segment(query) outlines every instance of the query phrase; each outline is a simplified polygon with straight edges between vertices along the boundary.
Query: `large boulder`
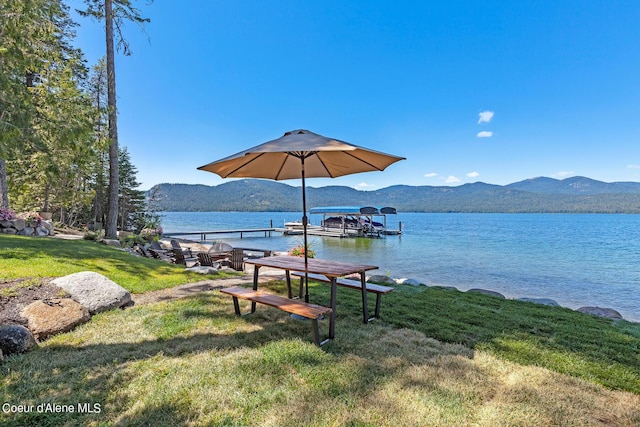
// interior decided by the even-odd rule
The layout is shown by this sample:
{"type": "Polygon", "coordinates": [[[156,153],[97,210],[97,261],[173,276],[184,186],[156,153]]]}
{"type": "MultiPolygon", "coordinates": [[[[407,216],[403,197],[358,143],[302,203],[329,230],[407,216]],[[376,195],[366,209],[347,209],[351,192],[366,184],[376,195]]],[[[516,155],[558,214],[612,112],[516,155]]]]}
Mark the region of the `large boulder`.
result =
{"type": "Polygon", "coordinates": [[[112,309],[130,305],[132,302],[130,293],[119,285],[102,275],[94,272],[81,272],[58,278],[51,282],[63,289],[75,300],[87,309],[92,314],[112,309]]]}
{"type": "Polygon", "coordinates": [[[394,282],[397,284],[402,284],[414,286],[420,286],[421,284],[422,283],[415,279],[403,278],[399,278],[401,279],[394,279],[394,282]]]}
{"type": "Polygon", "coordinates": [[[63,299],[39,300],[28,305],[21,311],[21,316],[28,320],[28,328],[38,340],[42,340],[50,336],[55,334],[69,331],[78,325],[86,322],[91,318],[88,309],[84,307],[77,302],[70,298],[61,298],[63,299]]]}
{"type": "Polygon", "coordinates": [[[197,266],[186,268],[185,271],[187,271],[202,274],[218,274],[218,270],[217,266],[220,264],[216,263],[215,262],[216,266],[197,266]]]}
{"type": "Polygon", "coordinates": [[[25,226],[16,233],[17,235],[26,236],[32,236],[34,233],[35,229],[29,226],[25,226]]]}
{"type": "Polygon", "coordinates": [[[29,330],[23,326],[19,325],[0,325],[0,349],[4,355],[8,355],[18,353],[24,353],[30,351],[36,347],[37,345],[35,338],[29,330]]]}
{"type": "Polygon", "coordinates": [[[385,285],[394,285],[396,284],[394,280],[390,277],[385,275],[373,275],[367,278],[367,282],[368,282],[385,285]]]}
{"type": "Polygon", "coordinates": [[[548,298],[537,298],[521,297],[523,298],[518,298],[518,301],[528,302],[532,303],[545,305],[558,307],[560,306],[555,300],[548,298]]]}
{"type": "Polygon", "coordinates": [[[11,221],[13,222],[13,227],[14,228],[19,231],[25,228],[26,226],[27,225],[25,220],[21,219],[15,219],[11,221]]]}
{"type": "Polygon", "coordinates": [[[34,235],[38,237],[42,237],[47,236],[49,235],[49,231],[48,229],[44,227],[39,226],[35,228],[34,235]]]}
{"type": "Polygon", "coordinates": [[[577,309],[576,311],[588,314],[595,316],[601,317],[618,320],[622,320],[623,318],[621,314],[617,311],[611,308],[592,307],[586,306],[588,307],[582,307],[577,309]]]}
{"type": "Polygon", "coordinates": [[[477,293],[481,294],[495,297],[503,299],[505,299],[505,296],[500,293],[495,291],[478,288],[473,288],[466,291],[469,293],[477,293]]]}

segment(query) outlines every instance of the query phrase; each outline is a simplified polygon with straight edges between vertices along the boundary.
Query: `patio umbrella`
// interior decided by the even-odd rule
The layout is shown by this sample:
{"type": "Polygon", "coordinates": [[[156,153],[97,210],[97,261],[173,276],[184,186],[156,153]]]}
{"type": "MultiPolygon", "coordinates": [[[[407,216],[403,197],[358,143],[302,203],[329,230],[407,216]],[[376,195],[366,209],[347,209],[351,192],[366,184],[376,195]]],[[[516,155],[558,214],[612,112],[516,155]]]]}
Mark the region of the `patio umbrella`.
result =
{"type": "MultiPolygon", "coordinates": [[[[308,221],[306,203],[305,177],[326,177],[333,178],[356,173],[372,171],[381,171],[391,164],[404,158],[364,148],[339,140],[327,137],[305,130],[295,130],[286,133],[281,137],[200,167],[198,169],[215,173],[224,178],[260,178],[276,180],[302,179],[303,230],[305,254],[304,259],[306,268],[308,262],[307,251],[307,227],[308,221]]],[[[305,274],[305,301],[308,301],[308,276],[305,274]]]]}

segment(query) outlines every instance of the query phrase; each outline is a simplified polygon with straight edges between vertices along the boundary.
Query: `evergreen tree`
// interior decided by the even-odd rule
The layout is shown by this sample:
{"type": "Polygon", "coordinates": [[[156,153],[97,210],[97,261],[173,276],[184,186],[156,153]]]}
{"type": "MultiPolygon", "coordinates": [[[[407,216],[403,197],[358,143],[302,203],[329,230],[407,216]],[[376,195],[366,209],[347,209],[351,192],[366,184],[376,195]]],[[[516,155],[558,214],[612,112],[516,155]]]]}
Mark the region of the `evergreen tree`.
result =
{"type": "Polygon", "coordinates": [[[77,210],[74,206],[84,204],[77,199],[86,189],[85,183],[77,179],[86,173],[86,166],[93,156],[92,144],[88,143],[94,111],[79,86],[87,73],[81,52],[71,47],[74,24],[69,17],[68,9],[60,0],[36,0],[29,2],[5,0],[0,5],[0,35],[3,39],[0,54],[0,158],[9,160],[5,170],[0,166],[1,205],[7,206],[10,193],[19,209],[48,209],[51,200],[55,200],[61,210],[77,210]]]}
{"type": "Polygon", "coordinates": [[[119,159],[117,121],[115,60],[114,47],[114,32],[118,37],[117,43],[125,55],[131,54],[128,44],[124,38],[122,30],[125,21],[132,21],[142,25],[150,20],[146,18],[142,18],[139,10],[133,7],[130,0],[84,0],[88,6],[87,10],[81,12],[81,14],[104,20],[105,25],[108,91],[109,137],[110,142],[109,151],[109,184],[108,207],[106,226],[106,237],[113,238],[117,236],[119,181],[119,169],[118,160],[119,159]]]}

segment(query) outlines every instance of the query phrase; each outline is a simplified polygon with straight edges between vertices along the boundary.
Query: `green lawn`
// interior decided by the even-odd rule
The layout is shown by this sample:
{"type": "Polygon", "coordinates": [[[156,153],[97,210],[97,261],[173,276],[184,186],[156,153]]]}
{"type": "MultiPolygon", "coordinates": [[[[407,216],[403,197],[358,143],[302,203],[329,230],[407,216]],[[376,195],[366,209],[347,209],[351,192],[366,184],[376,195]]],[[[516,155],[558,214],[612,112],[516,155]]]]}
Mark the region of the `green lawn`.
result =
{"type": "MultiPolygon", "coordinates": [[[[0,423],[11,425],[236,425],[311,426],[536,425],[640,425],[640,325],[591,317],[569,310],[435,288],[402,286],[382,298],[382,320],[362,325],[359,293],[339,287],[336,340],[321,348],[312,345],[310,323],[293,320],[279,310],[260,306],[253,316],[235,317],[230,297],[214,291],[183,299],[101,313],[75,331],[50,338],[31,353],[9,357],[0,365],[0,401],[36,408],[46,402],[74,407],[76,412],[30,412],[0,411],[0,423]],[[98,408],[99,412],[86,412],[87,407],[98,408]]],[[[52,253],[44,247],[33,248],[30,241],[53,241],[0,237],[0,270],[5,277],[20,277],[6,253],[33,255],[64,270],[96,264],[95,256],[87,256],[88,264],[74,265],[77,249],[99,250],[103,271],[115,273],[122,261],[130,265],[118,283],[130,289],[126,280],[135,281],[141,289],[171,286],[144,279],[135,273],[140,265],[156,261],[139,259],[90,242],[55,242],[52,253]]],[[[311,283],[310,292],[313,303],[328,304],[328,285],[311,283]]],[[[285,294],[284,283],[277,280],[266,285],[271,291],[285,294]]],[[[169,270],[177,276],[190,281],[182,272],[169,270]]],[[[326,332],[327,320],[321,322],[321,332],[326,332]]]]}
{"type": "Polygon", "coordinates": [[[8,279],[38,277],[58,277],[82,271],[93,271],[104,275],[132,293],[138,293],[172,287],[179,284],[204,280],[201,274],[186,272],[183,266],[175,265],[153,259],[137,257],[116,248],[86,240],[66,240],[50,238],[37,238],[0,235],[0,279],[8,279]]]}

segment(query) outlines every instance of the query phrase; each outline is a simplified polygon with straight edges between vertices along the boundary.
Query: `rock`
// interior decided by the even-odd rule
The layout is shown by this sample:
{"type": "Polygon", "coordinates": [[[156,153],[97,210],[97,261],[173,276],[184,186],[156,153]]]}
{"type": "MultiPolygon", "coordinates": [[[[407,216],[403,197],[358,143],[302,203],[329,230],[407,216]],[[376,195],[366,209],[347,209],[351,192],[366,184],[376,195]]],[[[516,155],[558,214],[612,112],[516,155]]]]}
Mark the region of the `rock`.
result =
{"type": "Polygon", "coordinates": [[[555,306],[559,307],[560,306],[555,300],[547,298],[530,298],[525,297],[521,298],[518,298],[518,301],[528,302],[545,305],[551,306],[555,306]]]}
{"type": "Polygon", "coordinates": [[[121,244],[119,240],[115,239],[103,239],[99,241],[101,242],[99,243],[107,244],[105,245],[116,247],[121,247],[121,244]]]}
{"type": "Polygon", "coordinates": [[[394,285],[395,283],[393,279],[388,276],[384,275],[374,275],[367,278],[367,282],[375,283],[379,284],[388,285],[394,285]]]}
{"type": "Polygon", "coordinates": [[[51,233],[53,230],[54,232],[54,226],[52,222],[53,221],[47,220],[48,221],[43,221],[40,226],[46,229],[51,233]]]}
{"type": "Polygon", "coordinates": [[[34,233],[34,228],[27,226],[26,226],[21,229],[18,230],[17,235],[28,236],[32,236],[34,233]]]}
{"type": "Polygon", "coordinates": [[[459,291],[456,287],[452,286],[437,285],[431,286],[431,287],[435,289],[440,289],[450,291],[459,291]]]}
{"type": "Polygon", "coordinates": [[[70,298],[64,298],[62,299],[41,300],[31,303],[22,310],[21,315],[28,320],[28,328],[38,340],[42,340],[52,335],[69,331],[78,325],[86,322],[91,318],[88,310],[77,302],[70,298]]]}
{"type": "Polygon", "coordinates": [[[0,328],[0,349],[4,355],[9,355],[19,353],[24,353],[33,350],[37,345],[35,338],[29,330],[23,326],[19,325],[2,325],[0,328]]]}
{"type": "Polygon", "coordinates": [[[590,307],[582,307],[577,309],[576,311],[583,313],[589,314],[595,316],[619,320],[623,320],[622,315],[617,311],[611,308],[590,307]]]}
{"type": "Polygon", "coordinates": [[[414,279],[400,278],[402,279],[394,279],[394,282],[397,284],[402,284],[416,286],[420,286],[421,284],[420,282],[414,279]]]}
{"type": "Polygon", "coordinates": [[[481,289],[477,288],[472,288],[474,289],[470,289],[466,292],[473,293],[477,293],[485,295],[493,296],[498,298],[505,299],[504,295],[498,292],[490,290],[481,289]]]}
{"type": "Polygon", "coordinates": [[[218,269],[215,267],[208,266],[204,265],[195,265],[197,266],[186,268],[185,267],[185,271],[191,271],[195,273],[206,274],[218,274],[218,269]]]}
{"type": "Polygon", "coordinates": [[[1,220],[0,223],[0,228],[6,228],[13,227],[13,222],[8,220],[1,220]]]}
{"type": "Polygon", "coordinates": [[[14,228],[19,231],[25,228],[26,226],[26,222],[22,219],[15,219],[11,221],[14,223],[13,224],[13,228],[14,228]]]}
{"type": "Polygon", "coordinates": [[[17,230],[13,228],[5,228],[0,231],[5,234],[12,234],[12,235],[17,233],[17,230]]]}
{"type": "Polygon", "coordinates": [[[102,275],[94,272],[81,272],[59,278],[52,281],[52,283],[62,288],[75,300],[83,306],[88,309],[89,313],[93,314],[108,310],[125,306],[131,303],[131,296],[129,292],[114,282],[102,275]]]}
{"type": "Polygon", "coordinates": [[[0,348],[0,361],[1,363],[4,359],[2,350],[0,348]]]}
{"type": "Polygon", "coordinates": [[[185,271],[196,272],[194,273],[205,274],[218,274],[218,270],[216,267],[212,266],[193,266],[195,267],[186,268],[185,271]]]}
{"type": "Polygon", "coordinates": [[[49,230],[43,227],[39,226],[35,228],[34,236],[43,237],[49,235],[49,230]]]}

